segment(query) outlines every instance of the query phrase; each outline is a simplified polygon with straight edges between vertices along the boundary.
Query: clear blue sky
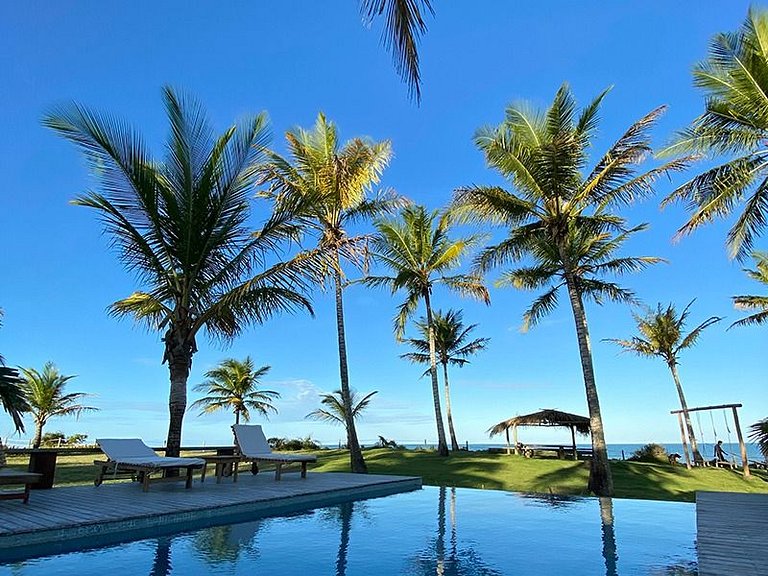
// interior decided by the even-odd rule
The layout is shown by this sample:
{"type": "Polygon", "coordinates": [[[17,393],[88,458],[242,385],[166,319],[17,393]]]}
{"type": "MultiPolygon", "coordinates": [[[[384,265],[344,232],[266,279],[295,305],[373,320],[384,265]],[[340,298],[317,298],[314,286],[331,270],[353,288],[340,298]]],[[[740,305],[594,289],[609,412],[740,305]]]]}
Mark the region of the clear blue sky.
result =
{"type": "MultiPolygon", "coordinates": [[[[395,155],[382,183],[434,209],[445,204],[458,185],[500,182],[470,141],[477,127],[501,121],[506,104],[522,98],[546,106],[561,83],[568,81],[582,104],[611,84],[596,150],[600,153],[632,122],[661,103],[670,107],[654,136],[660,145],[702,110],[702,97],[691,84],[690,67],[705,56],[711,35],[738,28],[747,13],[748,2],[584,2],[488,3],[439,1],[421,50],[424,98],[420,108],[411,103],[378,39],[380,28],[365,29],[354,2],[302,2],[20,2],[0,5],[0,156],[2,179],[0,305],[7,315],[0,336],[0,350],[10,364],[39,368],[50,359],[66,374],[77,374],[71,390],[91,392],[101,412],[81,419],[52,420],[46,429],[100,436],[138,436],[161,444],[167,431],[168,376],[159,335],[106,316],[106,305],[133,292],[138,284],[118,263],[93,212],[67,203],[93,183],[77,150],[39,125],[43,112],[70,99],[121,116],[139,128],[159,153],[166,129],[159,88],[166,83],[193,93],[205,104],[218,130],[244,114],[267,110],[272,120],[275,148],[283,151],[282,134],[293,125],[309,126],[320,109],[338,124],[343,138],[364,135],[392,141],[395,155]]],[[[731,308],[731,295],[760,292],[724,254],[725,223],[718,223],[674,245],[670,238],[686,216],[680,207],[659,211],[658,202],[673,186],[662,181],[658,197],[626,212],[632,222],[650,221],[652,227],[628,247],[633,254],[664,256],[670,263],[624,280],[645,302],[673,302],[682,307],[695,297],[692,323],[713,315],[728,316],[725,324],[711,328],[682,359],[681,373],[690,405],[743,402],[744,425],[768,415],[765,388],[766,331],[759,328],[724,330],[739,314],[731,308]]],[[[490,349],[453,374],[453,399],[459,441],[485,442],[487,427],[507,417],[547,407],[587,413],[572,317],[566,304],[529,334],[519,333],[521,315],[534,294],[493,289],[491,308],[437,293],[437,307],[464,307],[466,321],[480,324],[476,334],[492,338],[490,349]]],[[[319,393],[339,386],[331,295],[316,294],[317,318],[285,316],[249,331],[225,350],[201,337],[190,380],[190,389],[219,359],[249,355],[273,368],[264,385],[281,392],[280,413],[265,426],[269,435],[312,437],[331,444],[343,437],[342,430],[302,419],[317,406],[319,393]]],[[[403,362],[391,332],[391,318],[400,299],[354,286],[346,292],[351,383],[360,391],[380,390],[359,429],[363,443],[372,443],[379,434],[402,442],[435,442],[430,386],[419,368],[403,362]]],[[[633,328],[628,308],[611,305],[588,308],[606,435],[609,442],[676,441],[678,424],[669,414],[678,402],[667,369],[661,362],[621,355],[601,338],[630,336],[633,328]]],[[[231,414],[199,417],[191,412],[185,420],[184,443],[228,442],[231,414]]],[[[565,438],[531,430],[525,440],[565,438]]],[[[10,420],[0,414],[0,437],[11,433],[10,420]]],[[[711,423],[705,418],[705,439],[712,440],[711,423]]],[[[723,431],[722,414],[716,414],[718,431],[723,431]]]]}

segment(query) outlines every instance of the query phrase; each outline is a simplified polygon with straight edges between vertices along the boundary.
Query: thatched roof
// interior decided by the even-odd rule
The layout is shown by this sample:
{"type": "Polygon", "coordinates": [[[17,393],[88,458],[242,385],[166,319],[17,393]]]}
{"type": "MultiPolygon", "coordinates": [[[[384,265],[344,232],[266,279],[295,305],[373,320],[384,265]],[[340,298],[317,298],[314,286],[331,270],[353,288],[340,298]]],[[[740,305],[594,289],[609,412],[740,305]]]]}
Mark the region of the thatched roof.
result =
{"type": "Polygon", "coordinates": [[[556,410],[552,409],[543,409],[538,412],[526,415],[517,416],[501,422],[492,427],[488,431],[490,436],[497,435],[514,426],[545,426],[574,427],[577,432],[585,435],[589,434],[590,430],[589,418],[582,416],[556,410]]]}

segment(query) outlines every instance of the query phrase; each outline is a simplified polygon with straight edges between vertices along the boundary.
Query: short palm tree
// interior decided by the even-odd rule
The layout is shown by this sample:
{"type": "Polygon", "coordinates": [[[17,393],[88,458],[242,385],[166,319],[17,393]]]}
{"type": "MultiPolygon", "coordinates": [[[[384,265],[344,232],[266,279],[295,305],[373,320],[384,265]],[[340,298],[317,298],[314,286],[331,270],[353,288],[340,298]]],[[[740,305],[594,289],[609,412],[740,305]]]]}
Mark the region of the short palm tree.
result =
{"type": "Polygon", "coordinates": [[[569,88],[563,84],[547,111],[539,112],[524,104],[508,106],[505,121],[497,127],[483,128],[476,133],[475,141],[489,164],[509,180],[514,188],[513,193],[498,187],[476,186],[457,190],[454,204],[466,220],[483,222],[508,227],[508,236],[498,244],[487,247],[476,260],[477,269],[484,271],[518,262],[528,257],[535,262],[532,266],[513,270],[502,277],[501,283],[529,289],[547,288],[526,313],[526,324],[533,324],[556,306],[558,288],[566,287],[574,318],[590,418],[594,456],[591,462],[589,488],[597,495],[611,495],[612,485],[591,352],[584,299],[631,301],[631,292],[601,279],[605,274],[635,271],[658,260],[654,258],[616,258],[615,252],[628,236],[643,227],[627,229],[624,220],[611,212],[612,208],[653,192],[653,181],[671,170],[684,168],[688,159],[677,159],[646,172],[637,169],[650,152],[650,130],[664,109],[656,109],[632,125],[591,169],[587,169],[589,149],[599,123],[598,113],[605,91],[579,113],[569,88]]]}
{"type": "Polygon", "coordinates": [[[178,456],[187,398],[187,382],[200,331],[204,329],[212,337],[230,341],[249,324],[260,324],[283,311],[312,310],[306,294],[316,258],[301,254],[286,262],[275,261],[275,252],[282,242],[295,237],[296,227],[290,215],[275,213],[255,235],[249,228],[249,202],[268,135],[267,119],[264,113],[248,119],[215,137],[199,104],[165,87],[163,95],[170,128],[164,160],[154,159],[137,133],[111,116],[100,115],[75,104],[45,116],[44,124],[82,148],[100,184],[101,192],[90,192],[76,198],[75,204],[97,210],[127,269],[137,274],[142,289],[110,306],[110,313],[119,317],[130,316],[165,334],[163,361],[168,363],[170,376],[169,425],[166,445],[168,456],[178,456]]]}
{"type": "Polygon", "coordinates": [[[82,412],[99,410],[97,408],[83,405],[79,402],[90,395],[85,393],[65,393],[66,385],[75,375],[62,375],[52,362],[47,362],[41,372],[31,368],[21,368],[22,380],[22,389],[35,423],[35,434],[32,444],[33,449],[40,448],[44,426],[50,419],[55,417],[72,416],[79,417],[82,412]]]}
{"type": "Polygon", "coordinates": [[[699,451],[686,400],[678,372],[679,358],[681,352],[695,345],[704,329],[720,321],[721,317],[711,316],[687,334],[683,332],[693,300],[679,315],[672,303],[665,308],[659,303],[655,309],[648,309],[644,315],[632,314],[640,334],[628,340],[614,339],[606,340],[622,347],[626,351],[642,356],[651,357],[655,356],[663,359],[671,372],[678,395],[692,449],[694,462],[701,464],[703,459],[699,451]]]}
{"type": "MultiPolygon", "coordinates": [[[[23,413],[28,411],[29,407],[25,399],[23,391],[21,387],[22,382],[18,370],[4,366],[4,358],[0,354],[0,404],[12,419],[16,432],[24,432],[23,413]]],[[[4,311],[0,308],[0,326],[2,326],[2,320],[4,311]]]]}
{"type": "MultiPolygon", "coordinates": [[[[751,311],[751,314],[733,323],[730,327],[763,324],[768,322],[768,296],[750,295],[733,296],[734,305],[738,309],[751,311]]],[[[768,286],[768,252],[754,252],[752,256],[755,261],[755,269],[746,269],[744,270],[749,277],[767,286],[768,286]]]]}
{"type": "Polygon", "coordinates": [[[687,234],[706,223],[740,210],[740,214],[728,233],[727,240],[730,256],[743,260],[751,251],[756,239],[765,229],[768,216],[768,81],[768,9],[752,7],[739,31],[715,35],[711,43],[708,57],[693,70],[694,84],[705,92],[705,111],[660,154],[672,154],[691,151],[734,156],[723,164],[707,170],[681,186],[665,199],[662,205],[677,201],[685,202],[691,212],[690,220],[680,229],[679,234],[687,234]]]}
{"type": "MultiPolygon", "coordinates": [[[[463,325],[462,311],[458,310],[448,310],[444,315],[440,309],[434,313],[433,319],[436,354],[439,362],[443,367],[444,393],[447,419],[452,450],[458,451],[459,447],[453,421],[448,372],[448,366],[452,365],[461,367],[470,362],[467,357],[484,349],[490,338],[479,338],[469,341],[470,333],[477,327],[476,323],[468,326],[463,325]]],[[[416,325],[423,338],[409,339],[405,340],[417,351],[401,355],[401,357],[416,363],[429,364],[430,360],[429,351],[429,326],[425,318],[421,318],[416,325]]]]}
{"type": "Polygon", "coordinates": [[[362,282],[369,286],[390,288],[393,294],[401,290],[406,293],[406,298],[394,320],[395,336],[402,341],[407,321],[415,312],[420,302],[424,302],[428,331],[430,371],[438,438],[438,453],[442,456],[449,456],[441,410],[437,373],[437,361],[432,306],[433,286],[441,285],[464,296],[469,296],[490,304],[489,293],[479,277],[465,274],[449,276],[444,275],[457,268],[479,238],[474,236],[451,240],[452,215],[448,212],[429,212],[422,206],[407,206],[401,210],[399,218],[376,220],[376,227],[378,231],[372,242],[372,258],[390,271],[392,276],[366,276],[362,282]]]}
{"type": "Polygon", "coordinates": [[[336,390],[331,393],[321,395],[321,403],[323,407],[316,409],[308,414],[305,418],[346,426],[349,420],[355,421],[360,417],[362,412],[367,408],[372,398],[378,391],[371,392],[361,397],[359,397],[354,389],[350,389],[350,393],[351,405],[352,406],[351,413],[348,414],[344,396],[341,390],[336,390]]]}
{"type": "Polygon", "coordinates": [[[768,417],[756,423],[751,425],[749,429],[750,430],[749,435],[750,440],[757,444],[766,461],[768,461],[768,417]]]}
{"type": "Polygon", "coordinates": [[[194,391],[203,392],[207,395],[195,401],[189,408],[201,408],[201,414],[216,412],[223,409],[233,411],[235,418],[235,424],[240,424],[241,417],[246,422],[250,420],[252,411],[266,417],[270,412],[278,413],[271,401],[280,397],[279,392],[259,389],[260,381],[270,370],[271,366],[262,366],[256,369],[250,356],[241,361],[233,358],[224,360],[215,368],[206,372],[204,376],[207,380],[195,386],[194,391]]]}
{"type": "MultiPolygon", "coordinates": [[[[380,194],[370,199],[366,196],[377,183],[391,156],[390,142],[372,142],[358,137],[340,145],[336,126],[319,113],[314,129],[309,131],[297,128],[286,133],[290,160],[273,153],[264,170],[264,178],[271,184],[268,194],[282,210],[293,210],[300,219],[305,231],[316,234],[320,248],[332,254],[333,265],[327,269],[327,278],[332,279],[335,290],[336,318],[342,398],[346,406],[345,414],[351,414],[351,403],[343,301],[344,278],[341,257],[358,264],[364,251],[364,237],[349,237],[347,225],[387,213],[398,205],[399,199],[391,194],[380,194]]],[[[357,437],[354,421],[350,419],[346,424],[351,468],[354,473],[365,473],[367,470],[357,437]]]]}

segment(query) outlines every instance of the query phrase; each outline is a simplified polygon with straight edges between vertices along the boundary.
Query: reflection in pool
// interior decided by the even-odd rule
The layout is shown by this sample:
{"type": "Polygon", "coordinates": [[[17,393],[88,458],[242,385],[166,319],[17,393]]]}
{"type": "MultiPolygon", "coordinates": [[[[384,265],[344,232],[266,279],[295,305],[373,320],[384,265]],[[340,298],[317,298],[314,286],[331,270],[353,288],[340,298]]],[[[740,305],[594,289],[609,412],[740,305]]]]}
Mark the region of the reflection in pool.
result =
{"type": "Polygon", "coordinates": [[[203,574],[254,574],[364,576],[395,575],[481,576],[524,575],[688,576],[696,574],[694,505],[680,503],[520,495],[514,493],[447,488],[426,488],[420,491],[370,500],[351,502],[290,515],[215,526],[176,534],[150,537],[135,541],[94,548],[0,564],[0,576],[52,575],[101,575],[117,571],[155,576],[185,576],[203,574]]]}

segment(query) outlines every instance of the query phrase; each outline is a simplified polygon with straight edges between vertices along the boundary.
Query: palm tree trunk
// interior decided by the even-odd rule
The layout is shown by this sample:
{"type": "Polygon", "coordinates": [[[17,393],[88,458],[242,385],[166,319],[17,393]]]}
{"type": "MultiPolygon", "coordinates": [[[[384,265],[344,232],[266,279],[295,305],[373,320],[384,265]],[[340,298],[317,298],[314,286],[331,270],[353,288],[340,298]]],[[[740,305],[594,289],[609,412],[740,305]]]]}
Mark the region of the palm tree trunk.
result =
{"type": "Polygon", "coordinates": [[[451,442],[451,449],[454,451],[458,451],[459,447],[453,423],[450,396],[447,362],[443,362],[444,382],[444,390],[446,405],[446,414],[451,442]]]}
{"type": "MultiPolygon", "coordinates": [[[[165,338],[166,349],[165,358],[169,363],[170,381],[169,408],[169,424],[165,455],[171,457],[178,457],[180,452],[183,418],[186,410],[187,390],[187,383],[195,347],[188,330],[182,330],[177,328],[167,331],[165,338]]],[[[169,470],[169,475],[176,471],[169,470]]]]}
{"type": "Polygon", "coordinates": [[[336,314],[339,356],[340,377],[342,398],[345,410],[345,426],[347,433],[347,443],[350,453],[350,468],[353,473],[367,473],[367,469],[357,436],[351,399],[349,380],[345,333],[345,328],[343,306],[343,290],[339,255],[337,250],[335,254],[336,268],[334,280],[335,284],[336,314]]]}
{"type": "Polygon", "coordinates": [[[43,420],[39,420],[35,419],[35,433],[32,444],[32,449],[37,449],[41,446],[43,427],[45,423],[43,420]]]}
{"type": "Polygon", "coordinates": [[[699,464],[703,464],[703,459],[698,447],[695,435],[683,390],[679,377],[676,364],[668,362],[668,365],[672,374],[677,390],[686,426],[692,449],[694,463],[699,464]]]}
{"type": "Polygon", "coordinates": [[[591,459],[588,489],[596,495],[601,496],[613,496],[613,485],[611,472],[608,460],[607,451],[597,389],[595,380],[587,321],[581,296],[576,286],[573,274],[566,267],[565,274],[567,287],[575,323],[584,380],[589,415],[593,454],[591,459]]]}
{"type": "Polygon", "coordinates": [[[428,328],[430,359],[430,371],[437,428],[438,440],[438,454],[441,456],[449,456],[445,433],[440,403],[440,397],[437,373],[435,340],[429,291],[425,291],[423,295],[425,303],[428,328]]]}

